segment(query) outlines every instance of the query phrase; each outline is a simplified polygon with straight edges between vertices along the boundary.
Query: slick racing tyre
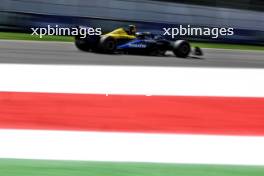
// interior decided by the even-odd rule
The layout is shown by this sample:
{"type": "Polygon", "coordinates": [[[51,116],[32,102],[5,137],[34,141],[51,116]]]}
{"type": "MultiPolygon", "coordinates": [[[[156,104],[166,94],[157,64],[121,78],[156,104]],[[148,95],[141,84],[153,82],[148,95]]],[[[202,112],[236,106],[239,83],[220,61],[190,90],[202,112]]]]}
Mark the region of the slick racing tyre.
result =
{"type": "Polygon", "coordinates": [[[173,52],[175,55],[176,56],[181,58],[185,58],[188,57],[191,51],[191,47],[189,43],[190,42],[188,42],[184,40],[177,40],[179,41],[175,41],[173,47],[173,52]]]}
{"type": "Polygon", "coordinates": [[[114,53],[116,50],[117,44],[115,39],[111,37],[107,36],[106,37],[102,37],[100,41],[101,49],[102,47],[103,52],[108,53],[114,53]]]}
{"type": "Polygon", "coordinates": [[[75,37],[75,45],[79,50],[88,52],[89,51],[91,50],[91,47],[88,41],[85,40],[80,38],[81,37],[75,37]]]}

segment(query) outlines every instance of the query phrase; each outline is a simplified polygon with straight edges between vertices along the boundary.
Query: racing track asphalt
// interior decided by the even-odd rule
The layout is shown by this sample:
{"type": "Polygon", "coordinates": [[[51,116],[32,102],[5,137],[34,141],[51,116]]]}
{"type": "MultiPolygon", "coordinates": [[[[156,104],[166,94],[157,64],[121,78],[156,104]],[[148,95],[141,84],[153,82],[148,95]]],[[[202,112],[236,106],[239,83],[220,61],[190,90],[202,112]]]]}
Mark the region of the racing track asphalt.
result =
{"type": "Polygon", "coordinates": [[[162,57],[141,56],[131,55],[110,55],[91,53],[87,53],[79,51],[76,49],[73,43],[55,42],[46,42],[24,41],[16,41],[0,40],[0,63],[29,64],[60,64],[83,65],[117,65],[140,66],[160,66],[183,67],[222,67],[245,68],[264,68],[264,51],[250,51],[234,50],[212,49],[203,49],[205,54],[202,58],[192,57],[185,59],[173,57],[172,53],[168,53],[168,56],[162,57]]]}

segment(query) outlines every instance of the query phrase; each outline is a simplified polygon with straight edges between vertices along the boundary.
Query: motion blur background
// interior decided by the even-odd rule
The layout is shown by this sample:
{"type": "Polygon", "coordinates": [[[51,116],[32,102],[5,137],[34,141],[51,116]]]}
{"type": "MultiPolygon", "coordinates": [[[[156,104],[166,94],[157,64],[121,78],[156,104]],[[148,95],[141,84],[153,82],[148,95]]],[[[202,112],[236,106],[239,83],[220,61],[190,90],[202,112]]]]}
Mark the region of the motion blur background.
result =
{"type": "MultiPolygon", "coordinates": [[[[162,33],[162,27],[176,27],[181,24],[185,25],[189,24],[195,27],[230,27],[235,28],[235,36],[221,37],[213,42],[237,43],[258,44],[264,45],[264,0],[98,0],[94,1],[90,0],[1,0],[0,11],[0,29],[3,31],[13,31],[30,32],[30,27],[43,27],[50,24],[55,26],[57,24],[64,27],[72,27],[78,25],[87,25],[93,27],[101,27],[106,31],[111,30],[117,27],[133,23],[137,25],[139,29],[158,33],[162,33]]],[[[202,41],[212,41],[212,39],[201,36],[191,37],[191,40],[202,41]]]]}

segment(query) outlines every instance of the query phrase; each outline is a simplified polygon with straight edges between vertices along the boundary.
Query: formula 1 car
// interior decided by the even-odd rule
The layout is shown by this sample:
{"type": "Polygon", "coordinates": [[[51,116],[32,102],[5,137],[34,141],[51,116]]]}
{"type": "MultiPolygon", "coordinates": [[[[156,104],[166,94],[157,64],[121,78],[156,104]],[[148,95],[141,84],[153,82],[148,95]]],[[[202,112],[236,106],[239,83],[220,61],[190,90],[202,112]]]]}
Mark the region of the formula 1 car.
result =
{"type": "MultiPolygon", "coordinates": [[[[88,51],[106,53],[113,54],[113,53],[136,54],[149,55],[154,56],[165,55],[166,51],[171,51],[178,57],[184,58],[188,57],[191,51],[190,43],[184,40],[170,41],[166,39],[159,35],[155,35],[151,33],[147,32],[138,32],[133,35],[129,34],[124,28],[119,28],[111,32],[100,36],[89,36],[85,38],[81,38],[80,36],[75,36],[75,44],[77,48],[83,51],[88,51]]],[[[202,55],[202,51],[196,47],[195,54],[198,55],[202,55]]]]}

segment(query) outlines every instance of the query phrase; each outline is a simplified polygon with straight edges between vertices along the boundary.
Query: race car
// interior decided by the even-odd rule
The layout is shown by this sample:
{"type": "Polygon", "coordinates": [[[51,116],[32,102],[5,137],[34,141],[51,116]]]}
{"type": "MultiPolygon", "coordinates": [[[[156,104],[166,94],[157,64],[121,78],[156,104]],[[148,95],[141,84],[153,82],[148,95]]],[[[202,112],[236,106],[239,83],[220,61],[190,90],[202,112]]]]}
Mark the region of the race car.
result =
{"type": "MultiPolygon", "coordinates": [[[[184,58],[188,57],[191,51],[191,47],[188,41],[183,40],[171,41],[168,40],[159,35],[155,35],[149,32],[137,32],[134,26],[130,25],[128,29],[123,28],[119,28],[109,33],[99,36],[89,36],[85,38],[81,38],[80,36],[75,36],[75,44],[77,48],[83,51],[88,51],[106,53],[111,53],[138,54],[155,56],[164,55],[168,51],[172,51],[175,56],[179,57],[184,58]]],[[[195,52],[196,55],[203,55],[200,49],[196,47],[195,52]]]]}

